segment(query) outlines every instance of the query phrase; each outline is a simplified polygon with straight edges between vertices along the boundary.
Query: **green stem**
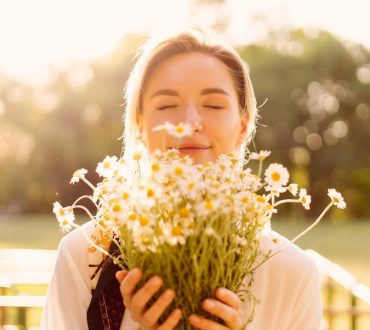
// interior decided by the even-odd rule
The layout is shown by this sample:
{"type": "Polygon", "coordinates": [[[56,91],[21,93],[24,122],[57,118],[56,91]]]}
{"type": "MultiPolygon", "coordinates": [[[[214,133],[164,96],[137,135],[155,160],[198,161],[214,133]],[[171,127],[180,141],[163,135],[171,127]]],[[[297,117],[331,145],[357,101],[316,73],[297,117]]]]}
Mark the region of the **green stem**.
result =
{"type": "Polygon", "coordinates": [[[88,195],[84,195],[80,197],[72,204],[72,207],[74,207],[81,199],[86,198],[87,198],[92,201],[97,208],[98,208],[98,204],[97,206],[96,204],[92,198],[92,197],[88,195]]]}
{"type": "Polygon", "coordinates": [[[86,179],[87,178],[82,177],[81,179],[93,190],[97,189],[96,188],[93,184],[89,183],[91,182],[86,179]]]}
{"type": "Polygon", "coordinates": [[[275,207],[282,204],[289,203],[300,203],[302,202],[298,199],[284,199],[286,200],[281,200],[277,202],[274,205],[273,203],[273,207],[275,207]]]}
{"type": "Polygon", "coordinates": [[[74,209],[75,208],[79,208],[84,210],[89,216],[92,221],[94,219],[94,217],[87,208],[81,205],[76,205],[74,206],[73,204],[72,208],[74,209]]]}
{"type": "Polygon", "coordinates": [[[289,244],[292,244],[318,224],[321,220],[325,214],[326,214],[333,204],[333,202],[331,202],[324,210],[312,225],[311,225],[306,229],[291,240],[288,240],[288,241],[282,248],[278,250],[270,256],[264,260],[259,264],[250,271],[253,271],[259,267],[268,260],[285,249],[289,244]]]}

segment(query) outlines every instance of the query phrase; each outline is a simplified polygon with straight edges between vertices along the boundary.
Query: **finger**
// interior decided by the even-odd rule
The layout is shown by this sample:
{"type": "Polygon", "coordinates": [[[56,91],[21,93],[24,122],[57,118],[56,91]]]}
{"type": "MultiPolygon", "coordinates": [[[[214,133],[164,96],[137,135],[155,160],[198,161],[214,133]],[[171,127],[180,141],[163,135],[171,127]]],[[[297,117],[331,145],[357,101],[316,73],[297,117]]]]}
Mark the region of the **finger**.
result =
{"type": "Polygon", "coordinates": [[[240,316],[239,313],[239,309],[236,309],[229,306],[219,301],[211,299],[206,299],[202,304],[203,309],[225,321],[226,324],[229,328],[234,329],[239,329],[241,324],[240,316]]]}
{"type": "Polygon", "coordinates": [[[151,327],[152,326],[157,322],[164,311],[170,304],[174,298],[176,294],[172,291],[174,290],[167,289],[157,300],[145,313],[143,317],[147,326],[151,327]]]}
{"type": "Polygon", "coordinates": [[[133,270],[129,271],[125,278],[123,280],[120,285],[120,288],[121,294],[123,298],[125,306],[127,307],[130,305],[131,299],[134,293],[136,286],[140,280],[142,276],[142,272],[139,269],[135,268],[133,270]]]}
{"type": "Polygon", "coordinates": [[[158,276],[152,276],[144,285],[144,286],[137,291],[132,298],[130,307],[131,307],[133,316],[134,315],[141,315],[146,307],[146,305],[152,297],[153,296],[155,292],[157,292],[162,285],[163,284],[163,280],[158,276]]]}
{"type": "Polygon", "coordinates": [[[120,270],[122,271],[117,271],[115,275],[115,276],[119,283],[123,282],[122,281],[126,276],[128,272],[127,270],[120,270]]]}
{"type": "Polygon", "coordinates": [[[223,302],[228,305],[236,309],[241,308],[241,301],[239,297],[233,292],[225,288],[219,288],[217,289],[216,290],[216,297],[223,302]]]}
{"type": "Polygon", "coordinates": [[[200,316],[196,314],[191,314],[188,319],[189,323],[193,326],[198,329],[205,330],[229,330],[231,329],[227,327],[215,322],[216,321],[209,320],[200,316]]]}
{"type": "Polygon", "coordinates": [[[182,317],[182,313],[180,309],[175,309],[175,310],[171,312],[171,313],[163,324],[160,325],[157,330],[172,330],[178,323],[181,319],[182,317]]]}

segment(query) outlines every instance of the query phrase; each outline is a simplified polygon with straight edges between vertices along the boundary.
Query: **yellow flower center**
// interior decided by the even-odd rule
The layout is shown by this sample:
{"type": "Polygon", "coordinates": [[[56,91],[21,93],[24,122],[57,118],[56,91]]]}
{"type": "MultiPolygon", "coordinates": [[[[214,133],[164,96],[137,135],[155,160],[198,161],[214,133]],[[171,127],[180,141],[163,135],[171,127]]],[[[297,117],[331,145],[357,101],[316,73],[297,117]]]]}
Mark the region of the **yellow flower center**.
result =
{"type": "Polygon", "coordinates": [[[121,211],[121,207],[120,204],[115,204],[113,207],[113,211],[116,212],[117,212],[121,211]]]}
{"type": "Polygon", "coordinates": [[[178,175],[182,175],[183,173],[183,169],[180,167],[176,167],[175,170],[175,174],[178,175]]]}
{"type": "Polygon", "coordinates": [[[273,172],[271,176],[272,180],[277,182],[280,181],[281,177],[281,175],[277,172],[273,172]]]}
{"type": "Polygon", "coordinates": [[[182,207],[184,208],[181,208],[179,212],[180,216],[184,218],[189,217],[190,213],[190,212],[186,207],[182,207]]]}
{"type": "Polygon", "coordinates": [[[184,131],[184,130],[182,126],[178,126],[177,128],[176,126],[176,132],[179,133],[183,133],[184,131]]]}
{"type": "Polygon", "coordinates": [[[189,222],[188,228],[190,229],[194,229],[196,225],[194,221],[190,223],[189,222]]]}
{"type": "Polygon", "coordinates": [[[151,170],[154,172],[156,172],[160,170],[160,167],[158,163],[155,163],[151,165],[151,170]]]}
{"type": "Polygon", "coordinates": [[[130,219],[128,220],[134,221],[138,218],[137,217],[136,213],[131,212],[132,213],[130,213],[128,218],[130,219]]]}
{"type": "Polygon", "coordinates": [[[110,168],[110,164],[109,161],[107,161],[103,163],[103,168],[106,169],[110,168]]]}
{"type": "Polygon", "coordinates": [[[192,182],[190,182],[190,184],[189,182],[187,186],[189,190],[193,189],[195,186],[196,185],[192,182]]]}
{"type": "Polygon", "coordinates": [[[208,209],[212,209],[213,207],[213,205],[211,201],[209,200],[207,200],[205,204],[205,207],[208,209]]]}
{"type": "Polygon", "coordinates": [[[122,198],[124,199],[128,199],[129,198],[129,194],[127,192],[123,192],[122,194],[122,198]]]}
{"type": "Polygon", "coordinates": [[[258,202],[265,203],[266,201],[265,197],[261,196],[258,196],[257,199],[258,202]]]}
{"type": "Polygon", "coordinates": [[[161,235],[163,234],[163,230],[160,228],[158,228],[155,230],[156,234],[161,235]]]}
{"type": "Polygon", "coordinates": [[[147,225],[149,222],[149,221],[148,217],[144,216],[140,216],[140,224],[143,226],[147,225]]]}
{"type": "Polygon", "coordinates": [[[172,228],[172,235],[177,236],[181,235],[181,233],[182,231],[180,226],[176,225],[172,228]]]}
{"type": "Polygon", "coordinates": [[[147,197],[153,197],[155,194],[153,189],[149,188],[147,190],[147,197]]]}
{"type": "Polygon", "coordinates": [[[141,159],[141,155],[139,154],[134,154],[133,157],[134,160],[138,160],[141,159]]]}

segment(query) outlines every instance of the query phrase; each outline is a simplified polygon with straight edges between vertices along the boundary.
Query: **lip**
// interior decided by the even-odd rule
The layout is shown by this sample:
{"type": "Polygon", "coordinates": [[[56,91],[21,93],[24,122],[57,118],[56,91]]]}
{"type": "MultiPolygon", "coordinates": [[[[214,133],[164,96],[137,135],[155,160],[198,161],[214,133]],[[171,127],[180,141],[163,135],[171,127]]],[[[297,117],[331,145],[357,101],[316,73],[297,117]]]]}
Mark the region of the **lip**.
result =
{"type": "Polygon", "coordinates": [[[185,143],[180,144],[178,148],[181,149],[207,149],[211,148],[209,145],[205,145],[197,143],[187,143],[183,142],[185,143]]]}
{"type": "Polygon", "coordinates": [[[187,154],[199,153],[204,151],[210,149],[210,147],[180,147],[179,149],[180,153],[187,154]]]}

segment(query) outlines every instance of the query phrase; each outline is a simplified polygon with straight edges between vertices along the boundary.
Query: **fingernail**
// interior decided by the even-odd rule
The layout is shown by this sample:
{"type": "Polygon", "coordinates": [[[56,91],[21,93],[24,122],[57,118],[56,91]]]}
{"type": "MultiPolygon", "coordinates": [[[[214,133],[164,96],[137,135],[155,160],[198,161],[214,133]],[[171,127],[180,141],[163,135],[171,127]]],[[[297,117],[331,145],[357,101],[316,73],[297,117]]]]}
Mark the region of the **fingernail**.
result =
{"type": "Polygon", "coordinates": [[[122,281],[127,273],[128,272],[123,270],[121,271],[117,271],[115,275],[116,279],[120,282],[122,281]]]}
{"type": "Polygon", "coordinates": [[[211,308],[212,308],[216,305],[215,304],[212,300],[206,300],[205,303],[206,307],[211,308]]]}
{"type": "Polygon", "coordinates": [[[182,313],[180,309],[177,309],[176,312],[176,316],[180,318],[180,320],[183,316],[182,313]]]}
{"type": "Polygon", "coordinates": [[[137,268],[135,268],[131,270],[131,274],[135,277],[139,276],[140,274],[140,270],[137,268]]]}
{"type": "Polygon", "coordinates": [[[189,316],[189,320],[194,323],[198,323],[200,322],[200,318],[197,316],[193,314],[189,316]]]}
{"type": "Polygon", "coordinates": [[[165,291],[164,296],[165,299],[169,299],[173,297],[173,291],[169,289],[165,291]]]}
{"type": "Polygon", "coordinates": [[[156,276],[157,277],[153,277],[151,280],[151,284],[157,286],[162,284],[162,279],[160,277],[156,276]]]}
{"type": "Polygon", "coordinates": [[[222,296],[225,296],[226,294],[226,293],[225,289],[221,288],[218,288],[218,294],[222,296]]]}

